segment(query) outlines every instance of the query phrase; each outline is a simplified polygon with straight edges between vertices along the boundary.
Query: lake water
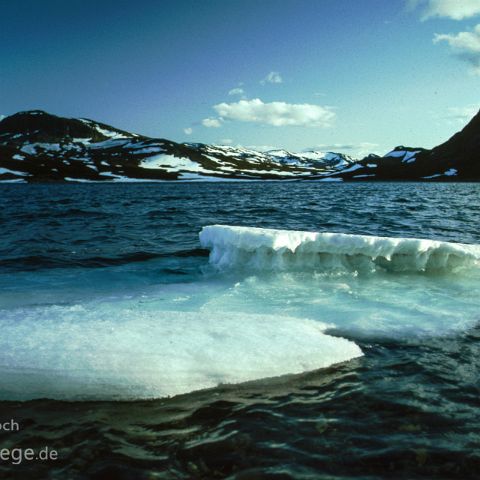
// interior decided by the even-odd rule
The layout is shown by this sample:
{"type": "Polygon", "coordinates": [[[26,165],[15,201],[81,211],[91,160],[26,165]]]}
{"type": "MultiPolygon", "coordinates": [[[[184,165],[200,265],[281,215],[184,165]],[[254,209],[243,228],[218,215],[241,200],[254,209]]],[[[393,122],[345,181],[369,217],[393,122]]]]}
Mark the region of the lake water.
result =
{"type": "Polygon", "coordinates": [[[308,261],[279,262],[274,251],[250,247],[249,258],[242,256],[218,266],[198,237],[203,227],[217,224],[290,230],[394,237],[393,244],[416,238],[480,245],[480,184],[363,183],[268,183],[0,185],[0,420],[16,419],[21,429],[16,432],[0,431],[0,448],[48,448],[58,451],[57,461],[0,462],[0,473],[6,478],[113,478],[117,479],[190,478],[215,479],[475,478],[480,468],[480,267],[469,255],[437,268],[422,268],[422,252],[401,254],[408,268],[390,269],[387,261],[359,263],[354,251],[345,253],[340,263],[308,261]]]}

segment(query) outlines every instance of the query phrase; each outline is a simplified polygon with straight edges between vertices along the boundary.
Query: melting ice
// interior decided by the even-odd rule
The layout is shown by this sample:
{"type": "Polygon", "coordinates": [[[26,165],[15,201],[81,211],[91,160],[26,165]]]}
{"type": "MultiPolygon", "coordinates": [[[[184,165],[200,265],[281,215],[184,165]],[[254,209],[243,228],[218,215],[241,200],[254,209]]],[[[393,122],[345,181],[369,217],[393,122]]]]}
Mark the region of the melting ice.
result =
{"type": "Polygon", "coordinates": [[[208,226],[200,234],[200,243],[211,251],[209,267],[192,282],[161,284],[117,297],[89,298],[65,304],[24,305],[0,304],[0,398],[5,399],[57,398],[62,399],[131,399],[164,397],[216,386],[221,383],[235,383],[309,371],[360,357],[363,353],[356,343],[365,339],[395,338],[404,341],[420,341],[426,335],[443,335],[465,330],[479,321],[478,299],[480,246],[415,239],[374,237],[341,234],[272,230],[224,226],[208,226]]]}

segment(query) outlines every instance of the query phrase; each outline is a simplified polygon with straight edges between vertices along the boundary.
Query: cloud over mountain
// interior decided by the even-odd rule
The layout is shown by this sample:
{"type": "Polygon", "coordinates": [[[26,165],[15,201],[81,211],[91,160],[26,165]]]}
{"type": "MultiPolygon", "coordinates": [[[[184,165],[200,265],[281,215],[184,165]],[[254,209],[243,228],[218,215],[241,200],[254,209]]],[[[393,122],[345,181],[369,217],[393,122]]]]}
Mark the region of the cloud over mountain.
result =
{"type": "Polygon", "coordinates": [[[232,103],[225,102],[218,104],[213,107],[219,116],[226,120],[257,123],[275,126],[300,126],[323,127],[330,127],[335,117],[335,113],[330,108],[311,104],[291,104],[284,102],[275,102],[265,103],[261,100],[257,98],[250,100],[242,100],[232,103]]]}
{"type": "Polygon", "coordinates": [[[457,34],[435,34],[433,41],[435,43],[446,41],[452,49],[455,55],[471,65],[473,73],[480,75],[480,24],[477,24],[472,31],[464,31],[457,34]]]}
{"type": "Polygon", "coordinates": [[[202,125],[208,128],[218,128],[221,126],[221,122],[220,119],[212,118],[206,118],[201,121],[202,125]]]}

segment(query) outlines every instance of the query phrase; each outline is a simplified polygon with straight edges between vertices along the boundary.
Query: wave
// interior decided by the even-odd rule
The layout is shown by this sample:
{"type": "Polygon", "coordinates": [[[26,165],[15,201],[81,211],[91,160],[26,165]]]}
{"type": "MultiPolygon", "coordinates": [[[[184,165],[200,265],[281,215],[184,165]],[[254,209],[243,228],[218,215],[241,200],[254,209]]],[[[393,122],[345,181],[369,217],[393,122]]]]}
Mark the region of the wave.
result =
{"type": "Polygon", "coordinates": [[[199,236],[202,247],[210,249],[210,264],[218,269],[293,270],[326,270],[416,272],[453,271],[467,267],[478,267],[480,263],[480,245],[474,245],[423,239],[384,237],[338,233],[294,231],[223,225],[204,226],[199,236]]]}
{"type": "Polygon", "coordinates": [[[73,258],[71,256],[64,253],[48,255],[29,255],[25,256],[0,259],[0,269],[11,270],[34,270],[46,268],[68,268],[72,267],[95,268],[126,265],[131,263],[144,262],[156,259],[175,257],[181,258],[198,257],[208,257],[208,250],[197,248],[180,250],[165,253],[144,251],[129,252],[115,256],[101,256],[73,258]]]}
{"type": "Polygon", "coordinates": [[[229,383],[236,383],[289,374],[296,374],[325,367],[361,356],[362,352],[354,342],[324,333],[327,325],[308,319],[268,315],[219,312],[141,311],[132,306],[106,302],[98,304],[25,308],[3,311],[0,320],[2,335],[0,339],[0,400],[27,400],[41,398],[68,400],[131,400],[166,397],[229,383]]]}

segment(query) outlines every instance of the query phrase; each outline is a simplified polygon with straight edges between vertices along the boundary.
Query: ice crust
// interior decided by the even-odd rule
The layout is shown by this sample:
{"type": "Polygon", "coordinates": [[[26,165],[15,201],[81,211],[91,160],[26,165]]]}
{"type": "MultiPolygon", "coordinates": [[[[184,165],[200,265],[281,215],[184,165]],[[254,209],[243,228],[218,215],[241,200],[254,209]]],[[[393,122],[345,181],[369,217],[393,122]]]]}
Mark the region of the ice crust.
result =
{"type": "Polygon", "coordinates": [[[23,400],[46,398],[73,400],[129,400],[165,397],[213,387],[219,384],[242,382],[313,370],[361,356],[362,352],[356,344],[346,339],[324,334],[326,325],[309,319],[268,315],[219,312],[190,312],[159,310],[148,311],[108,302],[102,304],[40,307],[4,311],[0,320],[1,335],[0,340],[0,399],[23,400]]]}
{"type": "Polygon", "coordinates": [[[200,242],[203,247],[210,249],[210,263],[215,267],[221,269],[250,268],[262,270],[315,269],[332,269],[369,271],[376,270],[420,272],[442,270],[454,270],[461,267],[478,266],[480,259],[480,245],[471,245],[423,239],[368,236],[337,233],[278,230],[236,226],[213,225],[204,227],[200,233],[200,242]]]}

